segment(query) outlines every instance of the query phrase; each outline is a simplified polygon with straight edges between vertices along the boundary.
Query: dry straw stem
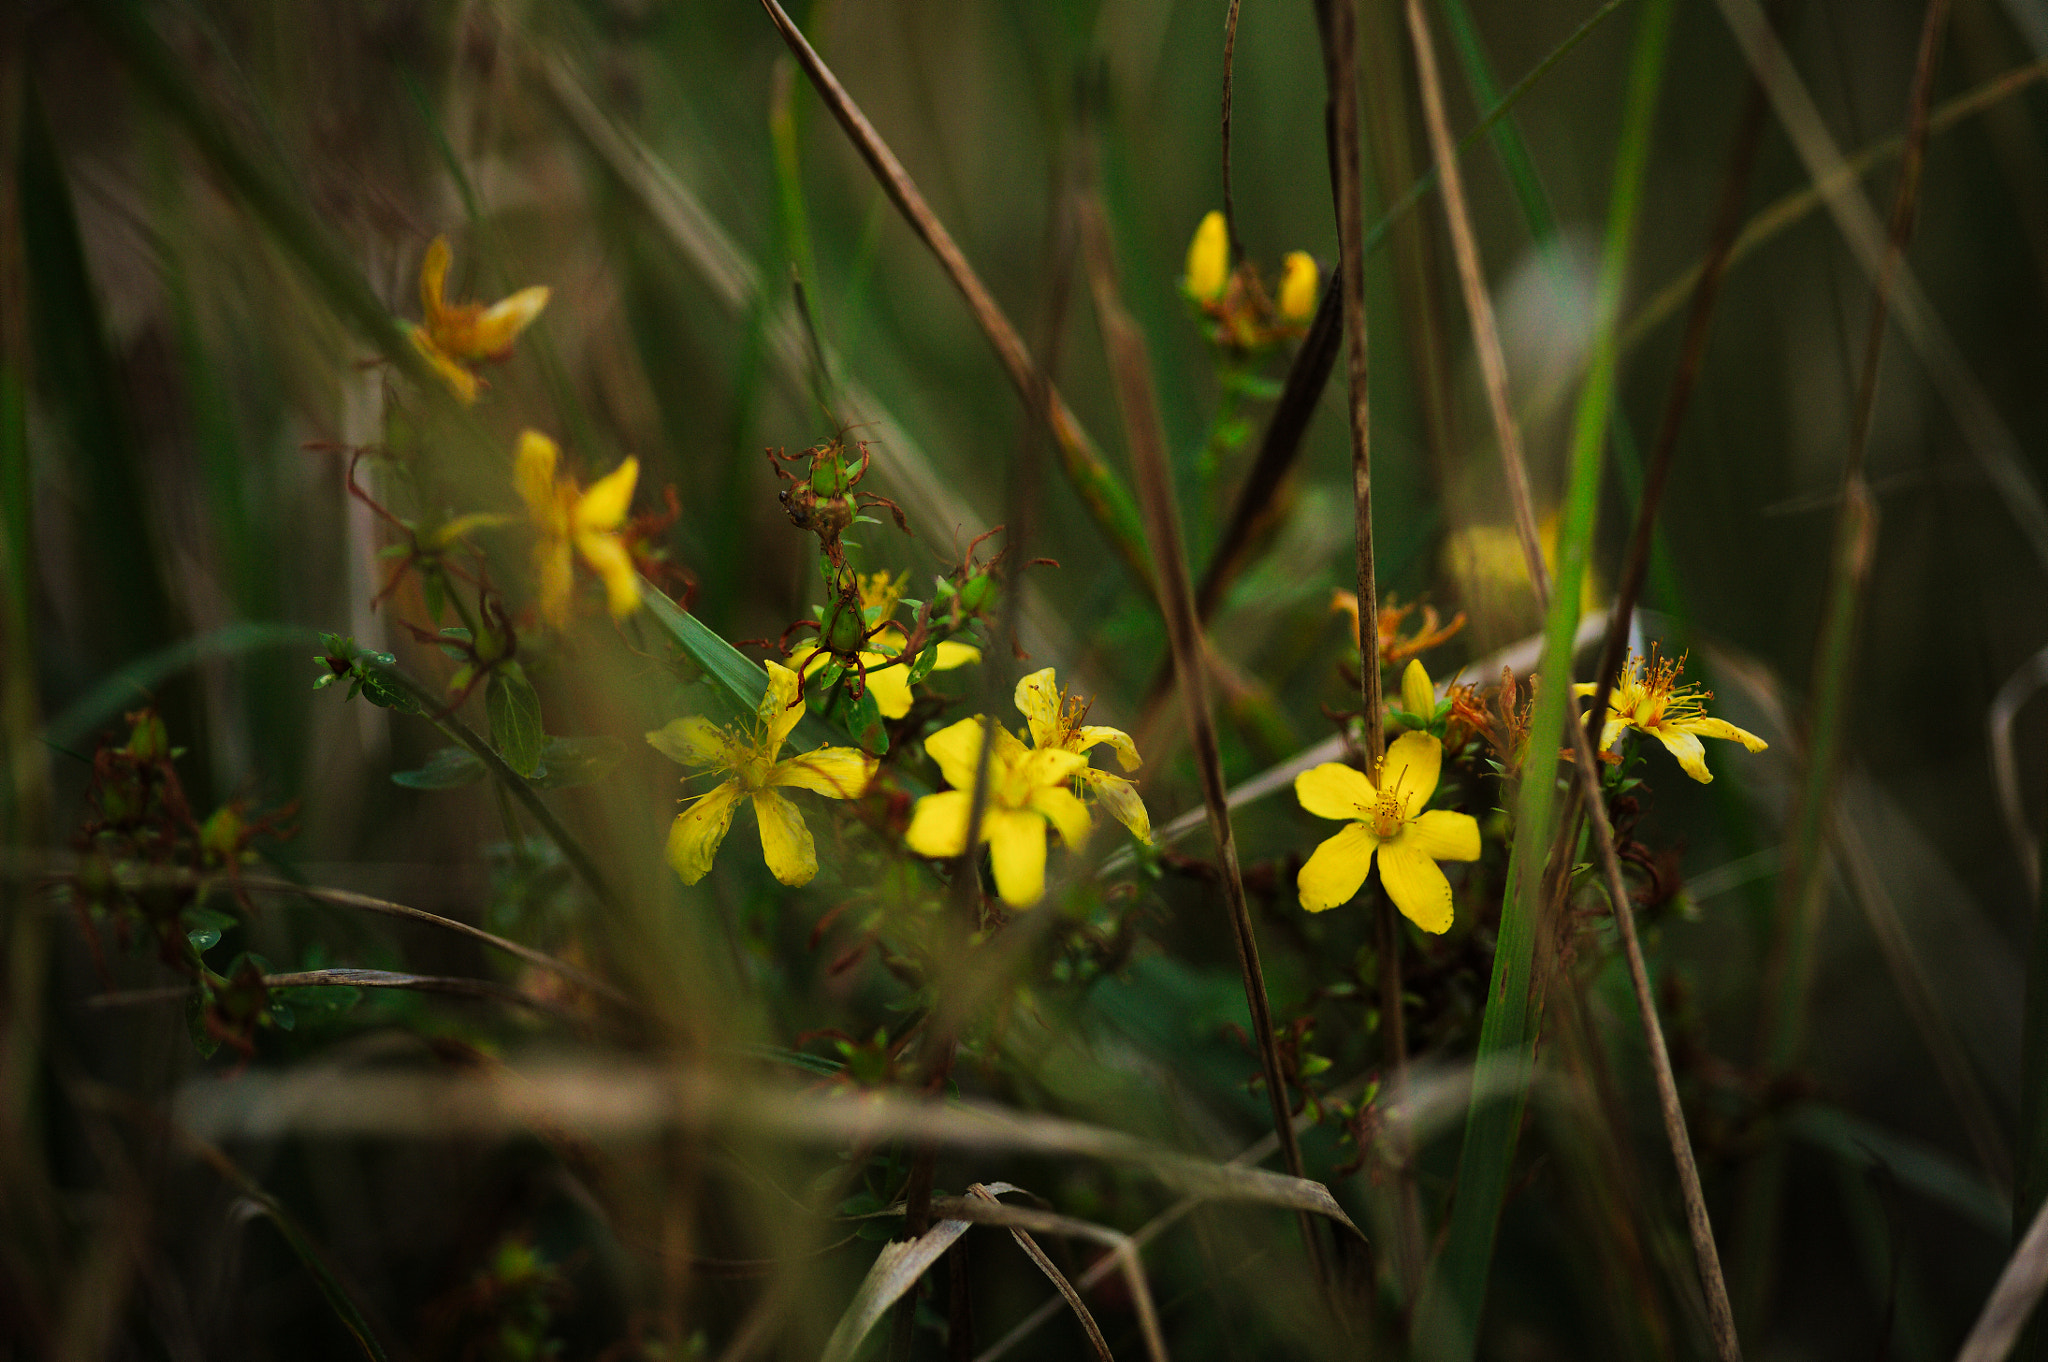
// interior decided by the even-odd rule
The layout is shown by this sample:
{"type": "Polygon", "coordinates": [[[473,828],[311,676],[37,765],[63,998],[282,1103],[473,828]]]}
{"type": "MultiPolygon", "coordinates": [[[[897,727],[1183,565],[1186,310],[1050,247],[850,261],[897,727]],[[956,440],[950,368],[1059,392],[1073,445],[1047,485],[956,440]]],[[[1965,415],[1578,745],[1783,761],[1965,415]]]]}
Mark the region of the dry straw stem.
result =
{"type": "Polygon", "coordinates": [[[1369,363],[1364,292],[1364,241],[1356,67],[1356,13],[1352,0],[1315,0],[1324,57],[1327,92],[1326,114],[1339,242],[1341,290],[1349,385],[1348,415],[1352,455],[1357,592],[1361,613],[1360,646],[1360,681],[1368,775],[1376,772],[1384,747],[1381,684],[1377,629],[1373,625],[1378,603],[1372,535],[1369,363]]]}
{"type": "Polygon", "coordinates": [[[1146,560],[1138,516],[1129,496],[1056,390],[1039,369],[1015,329],[941,223],[895,155],[776,0],[760,2],[822,98],[890,198],[960,292],[1023,401],[1030,405],[1051,431],[1069,479],[1116,552],[1147,594],[1157,594],[1152,565],[1146,560]]]}
{"type": "Polygon", "coordinates": [[[1958,1353],[1956,1362],[2001,1362],[2011,1354],[2048,1281],[2048,1205],[2036,1215],[1996,1283],[1977,1320],[1958,1353]]]}
{"type": "MultiPolygon", "coordinates": [[[[1054,1284],[1061,1298],[1072,1311],[1101,1362],[1111,1362],[1112,1355],[1098,1325],[1079,1292],[1037,1244],[1029,1232],[1018,1224],[1011,1224],[1010,1229],[1013,1240],[1054,1284]]],[[[978,1183],[969,1187],[969,1195],[996,1205],[996,1190],[978,1183]]],[[[1127,1259],[1122,1251],[1110,1254],[1108,1259],[1123,1267],[1136,1256],[1127,1259]]],[[[1117,1234],[1118,1248],[1130,1242],[1127,1237],[1117,1234]]],[[[1143,1284],[1142,1273],[1132,1271],[1130,1278],[1143,1284]]],[[[997,1183],[994,1189],[1009,1189],[1010,1184],[997,1183]]],[[[1063,1221],[1062,1216],[1049,1218],[1063,1221]]]]}
{"type": "Polygon", "coordinates": [[[1237,229],[1232,176],[1232,111],[1234,76],[1234,53],[1242,0],[1230,0],[1225,20],[1220,117],[1221,177],[1223,208],[1230,258],[1233,265],[1242,260],[1245,253],[1242,241],[1237,229]]]}
{"type": "MultiPolygon", "coordinates": [[[[1725,1362],[1734,1362],[1742,1356],[1698,1172],[1647,972],[1634,928],[1631,908],[1599,784],[1599,764],[1568,698],[1567,717],[1574,744],[1581,802],[1590,815],[1598,856],[1621,939],[1656,1080],[1660,1110],[1677,1169],[1717,1355],[1725,1362]]],[[[1520,438],[1510,403],[1507,375],[1445,115],[1432,42],[1419,0],[1408,0],[1407,10],[1430,137],[1442,177],[1443,196],[1492,415],[1504,473],[1513,501],[1526,564],[1540,610],[1549,611],[1552,589],[1535,531],[1520,438]]]]}
{"type": "MultiPolygon", "coordinates": [[[[1147,525],[1147,538],[1161,575],[1159,599],[1184,697],[1184,709],[1221,872],[1221,878],[1276,1132],[1285,1166],[1296,1179],[1305,1175],[1293,1127],[1254,930],[1243,889],[1202,658],[1203,639],[1196,615],[1144,341],[1119,299],[1108,232],[1095,199],[1085,197],[1080,205],[1083,244],[1107,361],[1111,369],[1147,525]]],[[[1317,1278],[1324,1281],[1319,1240],[1304,1215],[1302,1227],[1305,1246],[1317,1268],[1317,1278]]]]}

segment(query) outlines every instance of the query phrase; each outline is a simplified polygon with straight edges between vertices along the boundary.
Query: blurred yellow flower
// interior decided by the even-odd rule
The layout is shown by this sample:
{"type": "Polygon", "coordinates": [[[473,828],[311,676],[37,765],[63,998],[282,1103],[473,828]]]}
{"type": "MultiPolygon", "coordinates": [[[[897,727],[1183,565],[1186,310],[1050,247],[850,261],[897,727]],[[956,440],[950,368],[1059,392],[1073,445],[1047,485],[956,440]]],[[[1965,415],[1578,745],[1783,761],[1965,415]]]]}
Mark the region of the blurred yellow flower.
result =
{"type": "Polygon", "coordinates": [[[540,314],[551,294],[545,285],[525,288],[494,304],[447,303],[443,289],[453,256],[446,238],[438,235],[428,248],[421,267],[420,284],[423,324],[411,328],[410,335],[415,347],[434,366],[464,403],[475,402],[479,381],[470,365],[505,357],[518,335],[540,314]]]}
{"type": "MultiPolygon", "coordinates": [[[[1704,761],[1703,736],[1739,742],[1752,752],[1764,751],[1768,744],[1756,735],[1705,714],[1703,702],[1712,696],[1698,687],[1677,685],[1685,660],[1659,659],[1654,650],[1648,662],[1631,654],[1610,696],[1608,713],[1601,735],[1601,751],[1609,750],[1624,729],[1633,728],[1657,738],[1695,781],[1709,783],[1713,778],[1704,761]]],[[[1574,685],[1574,694],[1590,697],[1598,687],[1589,683],[1574,685]]]]}
{"type": "MultiPolygon", "coordinates": [[[[1052,667],[1024,676],[1015,687],[1014,702],[1027,721],[1034,748],[1085,754],[1098,745],[1109,744],[1125,771],[1136,770],[1142,763],[1130,735],[1113,727],[1085,724],[1088,705],[1059,691],[1052,667]]],[[[1074,779],[1104,805],[1108,812],[1143,841],[1150,841],[1149,815],[1131,780],[1085,764],[1074,772],[1074,779]]]]}
{"type": "MultiPolygon", "coordinates": [[[[909,638],[899,626],[889,624],[868,637],[869,648],[859,652],[867,687],[874,696],[880,715],[893,720],[908,714],[913,698],[909,676],[910,658],[901,658],[909,638]]],[[[910,575],[906,572],[892,579],[887,570],[857,577],[865,620],[869,628],[888,620],[894,614],[910,575]]],[[[938,643],[933,671],[945,671],[978,662],[982,656],[975,646],[946,639],[938,643]]],[[[799,676],[806,676],[813,663],[831,656],[815,644],[792,652],[789,664],[799,676]]]]}
{"type": "Polygon", "coordinates": [[[529,429],[521,434],[513,480],[538,536],[535,553],[542,619],[557,628],[566,623],[573,578],[572,547],[606,584],[609,607],[614,617],[623,617],[638,608],[641,596],[630,555],[616,532],[626,518],[637,479],[637,459],[628,456],[614,471],[582,491],[572,478],[558,476],[559,448],[551,438],[529,429]]]}
{"type": "Polygon", "coordinates": [[[1220,211],[1211,210],[1200,222],[1189,247],[1183,284],[1187,295],[1198,301],[1215,301],[1223,295],[1230,273],[1228,232],[1224,216],[1220,211]]]}
{"type": "Polygon", "coordinates": [[[1439,780],[1442,748],[1436,737],[1411,731],[1389,745],[1377,782],[1343,763],[1324,763],[1296,776],[1295,789],[1302,808],[1319,817],[1349,821],[1345,828],[1321,844],[1298,873],[1298,892],[1303,909],[1317,913],[1348,902],[1363,885],[1377,853],[1382,883],[1395,906],[1422,930],[1441,935],[1453,922],[1452,891],[1436,861],[1477,859],[1481,853],[1478,824],[1467,814],[1425,808],[1439,780]]]}
{"type": "Polygon", "coordinates": [[[770,681],[749,731],[717,725],[701,715],[679,719],[645,736],[650,745],[683,765],[731,773],[730,778],[690,802],[674,819],[665,849],[669,863],[686,885],[698,883],[709,871],[741,798],[750,797],[758,820],[765,864],[781,883],[794,887],[809,883],[818,869],[813,838],[798,808],[778,790],[795,787],[842,800],[861,795],[877,770],[877,759],[853,748],[828,747],[778,762],[776,758],[803,713],[796,674],[772,660],[766,664],[770,681]]]}
{"type": "Polygon", "coordinates": [[[922,856],[946,859],[966,852],[973,791],[987,727],[990,743],[985,801],[977,840],[989,844],[998,895],[1012,907],[1029,907],[1044,896],[1047,826],[1057,829],[1068,848],[1083,846],[1092,825],[1087,807],[1067,786],[1088,763],[1084,754],[1055,748],[1028,748],[1011,733],[979,716],[962,720],[928,737],[924,746],[952,788],[919,798],[904,840],[911,850],[922,856]]]}
{"type": "Polygon", "coordinates": [[[1318,299],[1319,271],[1314,258],[1304,251],[1293,251],[1285,257],[1278,301],[1280,315],[1291,321],[1305,321],[1313,314],[1318,299]]]}

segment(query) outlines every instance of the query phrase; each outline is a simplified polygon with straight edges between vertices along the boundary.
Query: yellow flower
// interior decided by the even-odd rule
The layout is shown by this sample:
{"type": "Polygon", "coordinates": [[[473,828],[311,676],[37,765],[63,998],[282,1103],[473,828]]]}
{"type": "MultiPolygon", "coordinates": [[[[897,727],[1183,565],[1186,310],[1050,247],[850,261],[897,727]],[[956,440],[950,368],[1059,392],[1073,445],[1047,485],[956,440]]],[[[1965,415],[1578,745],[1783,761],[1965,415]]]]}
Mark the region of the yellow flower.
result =
{"type": "Polygon", "coordinates": [[[1377,782],[1344,763],[1324,763],[1296,776],[1295,789],[1302,808],[1319,817],[1352,821],[1318,847],[1298,875],[1299,900],[1306,911],[1319,912],[1347,903],[1363,885],[1377,852],[1382,883],[1395,906],[1425,932],[1447,932],[1453,920],[1452,890],[1436,861],[1478,859],[1481,839],[1476,821],[1467,814],[1425,808],[1439,780],[1442,744],[1427,733],[1407,733],[1389,746],[1377,782]]]}
{"type": "Polygon", "coordinates": [[[1314,258],[1304,251],[1293,251],[1285,257],[1278,301],[1281,315],[1291,321],[1306,321],[1315,310],[1319,281],[1319,271],[1314,258]]]}
{"type": "Polygon", "coordinates": [[[1222,212],[1212,210],[1201,220],[1187,253],[1184,289],[1189,296],[1199,301],[1213,301],[1222,297],[1230,273],[1228,229],[1222,212]]]}
{"type": "Polygon", "coordinates": [[[550,291],[545,285],[525,288],[494,304],[465,303],[449,304],[443,291],[453,255],[445,237],[437,236],[428,248],[422,263],[420,279],[423,323],[409,332],[416,349],[438,370],[463,403],[475,402],[479,381],[469,365],[505,357],[518,335],[537,317],[549,299],[550,291]]]}
{"type": "Polygon", "coordinates": [[[639,608],[640,598],[635,569],[617,531],[626,518],[637,479],[637,459],[628,456],[619,467],[584,491],[571,478],[558,476],[559,448],[551,438],[530,429],[521,434],[513,479],[539,537],[535,553],[542,617],[556,628],[566,623],[573,576],[572,549],[605,581],[611,615],[621,618],[639,608]]]}
{"type": "MultiPolygon", "coordinates": [[[[1766,741],[1727,722],[1707,716],[1702,703],[1712,695],[1695,687],[1676,684],[1685,660],[1658,659],[1654,649],[1648,662],[1631,654],[1610,696],[1608,715],[1601,735],[1601,751],[1609,750],[1624,729],[1632,727],[1659,739],[1689,776],[1705,784],[1714,778],[1705,763],[1702,736],[1741,742],[1751,753],[1767,749],[1766,741]]],[[[1582,697],[1593,695],[1597,687],[1590,683],[1574,685],[1574,693],[1582,697]]]]}
{"type": "MultiPolygon", "coordinates": [[[[908,658],[896,663],[909,639],[902,629],[892,623],[868,637],[869,647],[858,654],[865,671],[865,680],[883,718],[902,719],[909,711],[912,701],[908,658]]],[[[908,571],[893,579],[886,570],[858,578],[864,617],[870,627],[887,620],[893,615],[909,577],[908,571]]],[[[949,640],[939,642],[933,671],[943,671],[978,662],[981,656],[977,647],[949,640]]],[[[814,663],[830,656],[816,645],[796,650],[790,657],[790,665],[799,676],[805,676],[814,663]]]]}
{"type": "Polygon", "coordinates": [[[796,674],[772,660],[767,665],[769,682],[750,731],[717,725],[701,715],[678,719],[645,737],[657,750],[684,765],[731,773],[730,778],[690,802],[673,822],[665,850],[670,865],[687,885],[699,882],[709,871],[741,798],[751,796],[761,835],[765,863],[778,880],[793,887],[807,884],[818,871],[814,842],[798,808],[778,790],[797,787],[838,799],[859,797],[876,773],[877,759],[853,748],[828,747],[778,762],[776,758],[802,714],[796,674]]]}
{"type": "MultiPolygon", "coordinates": [[[[1088,704],[1065,696],[1057,687],[1053,668],[1047,668],[1022,678],[1015,688],[1014,703],[1027,720],[1034,748],[1084,754],[1101,744],[1111,745],[1125,771],[1136,770],[1142,763],[1130,736],[1117,728],[1084,724],[1088,704]]],[[[1149,815],[1132,781],[1085,764],[1074,773],[1074,779],[1101,802],[1111,814],[1141,840],[1150,841],[1149,815]]]]}
{"type": "MultiPolygon", "coordinates": [[[[1002,900],[1014,907],[1029,907],[1044,895],[1047,824],[1056,829],[1070,850],[1082,846],[1092,825],[1086,805],[1067,788],[1070,781],[1088,763],[1084,754],[1060,749],[1029,748],[1000,725],[987,724],[992,743],[988,758],[986,797],[979,828],[979,841],[990,844],[995,881],[1002,900]]],[[[906,834],[906,844],[919,855],[935,858],[960,856],[966,849],[972,794],[983,747],[985,719],[978,716],[960,721],[928,737],[924,746],[952,788],[919,799],[906,834]]]]}

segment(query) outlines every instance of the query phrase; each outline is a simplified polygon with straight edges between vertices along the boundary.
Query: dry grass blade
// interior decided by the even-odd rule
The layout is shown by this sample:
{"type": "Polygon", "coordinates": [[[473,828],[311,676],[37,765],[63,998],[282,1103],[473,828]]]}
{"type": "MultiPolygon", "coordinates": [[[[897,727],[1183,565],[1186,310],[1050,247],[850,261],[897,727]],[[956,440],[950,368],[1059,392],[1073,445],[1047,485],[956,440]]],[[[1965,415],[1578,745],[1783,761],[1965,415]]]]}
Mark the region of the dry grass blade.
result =
{"type": "Polygon", "coordinates": [[[1235,263],[1244,257],[1244,248],[1237,229],[1232,176],[1232,110],[1234,75],[1234,52],[1242,0],[1230,0],[1226,18],[1223,56],[1220,122],[1222,200],[1231,260],[1235,263]]]}
{"type": "MultiPolygon", "coordinates": [[[[1037,1247],[1027,1231],[1085,1238],[1107,1247],[1130,1292],[1148,1357],[1155,1362],[1167,1362],[1167,1352],[1157,1312],[1131,1237],[1101,1225],[1030,1208],[1010,1206],[999,1202],[990,1188],[975,1183],[966,1198],[947,1198],[935,1203],[935,1209],[943,1215],[1009,1228],[1015,1240],[1057,1285],[1079,1317],[1102,1358],[1110,1357],[1108,1348],[1075,1289],[1037,1247]]],[[[995,1187],[1011,1190],[1006,1183],[995,1187]]]]}
{"type": "Polygon", "coordinates": [[[885,1243],[851,1303],[835,1327],[822,1354],[822,1362],[850,1362],[873,1327],[895,1303],[906,1295],[924,1274],[969,1228],[968,1220],[946,1218],[913,1240],[885,1243]]]}
{"type": "Polygon", "coordinates": [[[1149,593],[1156,593],[1152,568],[1146,559],[1136,513],[1129,497],[1055,389],[1037,366],[1016,330],[923,197],[896,156],[776,0],[760,1],[791,51],[880,184],[964,298],[1019,395],[1047,425],[1053,435],[1065,469],[1076,490],[1140,585],[1149,593]]]}
{"type": "MultiPolygon", "coordinates": [[[[1340,273],[1350,398],[1348,408],[1352,455],[1358,599],[1363,619],[1372,620],[1378,604],[1371,505],[1369,356],[1364,291],[1364,240],[1356,66],[1356,11],[1350,0],[1317,0],[1316,7],[1324,55],[1327,91],[1326,113],[1340,251],[1340,273]]],[[[1375,628],[1360,628],[1360,683],[1368,767],[1376,769],[1384,747],[1378,636],[1375,628]]]]}
{"type": "MultiPolygon", "coordinates": [[[[1208,704],[1202,633],[1196,615],[1144,341],[1119,300],[1107,227],[1094,200],[1084,200],[1081,208],[1084,249],[1107,360],[1112,373],[1146,519],[1148,540],[1161,575],[1159,599],[1184,697],[1184,709],[1220,868],[1222,883],[1274,1123],[1285,1166],[1294,1177],[1303,1178],[1303,1164],[1293,1128],[1254,930],[1241,881],[1213,717],[1208,704]]],[[[1321,1278],[1320,1247],[1304,1215],[1304,1242],[1321,1278]]]]}
{"type": "Polygon", "coordinates": [[[2000,1275],[1977,1320],[1958,1353],[1956,1362],[2001,1362],[2009,1356],[2048,1283],[2048,1205],[2037,1214],[2000,1275]]]}
{"type": "MultiPolygon", "coordinates": [[[[1104,1362],[1111,1362],[1112,1355],[1100,1328],[1079,1292],[1037,1244],[1028,1231],[1014,1224],[1009,1227],[1014,1242],[1053,1283],[1061,1297],[1073,1312],[1099,1358],[1104,1362]]],[[[968,1188],[969,1195],[989,1204],[999,1204],[996,1191],[1010,1188],[1010,1184],[998,1183],[993,1188],[977,1183],[968,1188]]]]}

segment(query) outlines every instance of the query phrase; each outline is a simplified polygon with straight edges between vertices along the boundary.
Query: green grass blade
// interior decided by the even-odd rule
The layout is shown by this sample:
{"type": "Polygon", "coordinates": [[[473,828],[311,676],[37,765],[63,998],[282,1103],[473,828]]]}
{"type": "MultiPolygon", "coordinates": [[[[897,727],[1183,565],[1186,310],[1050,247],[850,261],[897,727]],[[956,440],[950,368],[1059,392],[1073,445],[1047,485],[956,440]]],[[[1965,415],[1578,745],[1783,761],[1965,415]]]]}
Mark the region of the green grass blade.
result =
{"type": "MultiPolygon", "coordinates": [[[[765,668],[747,657],[643,578],[641,584],[643,601],[648,612],[663,632],[698,666],[741,715],[753,715],[767,689],[768,679],[765,668]]],[[[792,732],[791,743],[800,750],[848,742],[847,738],[807,712],[792,732]]]]}
{"type": "MultiPolygon", "coordinates": [[[[1507,174],[1524,217],[1537,242],[1547,245],[1558,235],[1554,209],[1511,113],[1504,110],[1488,134],[1507,174]]],[[[1465,0],[1440,0],[1445,21],[1476,105],[1486,110],[1503,105],[1482,41],[1465,0]]]]}
{"type": "MultiPolygon", "coordinates": [[[[1543,851],[1549,845],[1556,793],[1557,744],[1532,738],[1519,793],[1515,841],[1477,1061],[1482,1068],[1496,1064],[1508,1078],[1508,1100],[1496,1103],[1473,1102],[1460,1155],[1456,1197],[1438,1290],[1451,1297],[1425,1306],[1421,1328],[1449,1357],[1471,1357],[1486,1293],[1494,1239],[1524,1112],[1541,999],[1535,994],[1534,959],[1543,851]]],[[[1540,690],[1531,732],[1539,736],[1562,733],[1573,639],[1599,499],[1601,448],[1615,394],[1618,307],[1634,236],[1673,8],[1671,0],[1647,0],[1633,46],[1599,285],[1592,361],[1574,422],[1558,570],[1539,673],[1550,682],[1540,690]]]]}

